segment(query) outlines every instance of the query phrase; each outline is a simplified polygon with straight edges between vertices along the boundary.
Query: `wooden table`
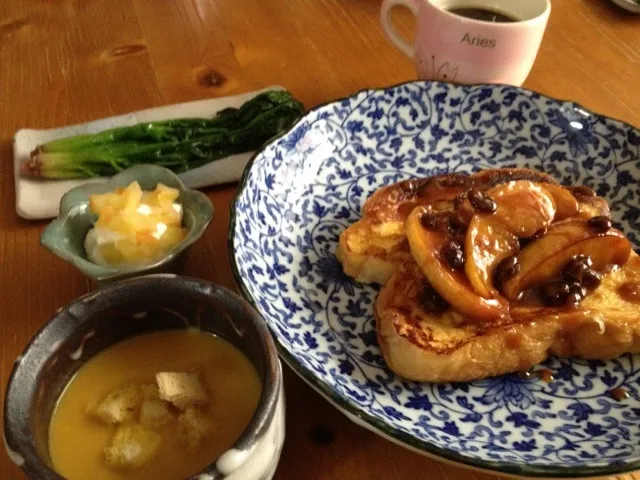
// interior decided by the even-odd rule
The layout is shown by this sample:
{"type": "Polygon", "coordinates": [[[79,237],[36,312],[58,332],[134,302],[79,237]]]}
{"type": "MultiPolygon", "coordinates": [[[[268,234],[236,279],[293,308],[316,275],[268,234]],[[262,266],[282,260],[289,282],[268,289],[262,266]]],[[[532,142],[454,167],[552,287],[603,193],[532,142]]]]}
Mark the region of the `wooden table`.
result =
{"type": "MultiPolygon", "coordinates": [[[[4,390],[15,356],[56,309],[88,290],[88,284],[81,274],[40,247],[38,238],[46,222],[24,222],[15,214],[12,163],[12,136],[19,127],[47,128],[91,120],[153,106],[242,92],[273,84],[283,84],[309,107],[369,87],[382,87],[414,78],[412,63],[385,41],[378,23],[379,2],[371,0],[57,0],[22,0],[0,3],[0,383],[4,390]]],[[[640,126],[640,46],[640,16],[633,16],[602,0],[556,0],[539,57],[525,86],[551,96],[578,101],[590,109],[640,126]]],[[[276,478],[280,480],[317,479],[490,479],[495,477],[440,463],[409,452],[351,423],[286,368],[285,379],[288,396],[287,439],[276,478]]],[[[217,220],[196,245],[186,273],[234,287],[226,247],[228,211],[235,184],[207,190],[217,210],[217,220]]],[[[4,454],[0,456],[0,479],[24,478],[4,454]]],[[[399,25],[409,33],[413,23],[407,12],[399,14],[399,25]]],[[[640,479],[640,475],[617,478],[640,479]]]]}

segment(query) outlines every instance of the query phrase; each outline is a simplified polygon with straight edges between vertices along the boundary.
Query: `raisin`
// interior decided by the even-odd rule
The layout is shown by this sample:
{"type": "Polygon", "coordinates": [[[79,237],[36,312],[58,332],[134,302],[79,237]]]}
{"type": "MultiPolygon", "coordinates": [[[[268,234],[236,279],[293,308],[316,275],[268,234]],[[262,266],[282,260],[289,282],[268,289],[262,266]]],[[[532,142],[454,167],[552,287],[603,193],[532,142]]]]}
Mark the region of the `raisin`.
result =
{"type": "Polygon", "coordinates": [[[574,256],[573,256],[571,260],[584,262],[590,268],[593,264],[591,257],[585,254],[578,254],[574,256]]]}
{"type": "Polygon", "coordinates": [[[566,304],[573,306],[578,306],[581,301],[586,297],[587,292],[585,287],[578,283],[572,283],[569,287],[569,293],[566,298],[566,304]]]}
{"type": "Polygon", "coordinates": [[[456,214],[449,215],[448,223],[448,227],[451,234],[467,233],[466,232],[468,228],[468,225],[461,216],[456,214]]]}
{"type": "Polygon", "coordinates": [[[602,279],[602,275],[599,273],[589,268],[583,275],[582,280],[582,284],[586,289],[590,290],[594,290],[598,288],[601,283],[602,279]]]}
{"type": "Polygon", "coordinates": [[[443,248],[443,254],[450,266],[455,269],[459,269],[464,267],[465,262],[465,258],[463,250],[461,244],[454,240],[450,240],[443,248]]]}
{"type": "Polygon", "coordinates": [[[423,228],[431,230],[436,228],[438,225],[438,218],[435,214],[429,213],[423,213],[420,218],[420,222],[423,228]]]}
{"type": "Polygon", "coordinates": [[[592,189],[590,187],[584,186],[577,186],[571,188],[572,193],[577,197],[588,197],[586,198],[594,197],[596,196],[596,192],[592,189]]]}
{"type": "Polygon", "coordinates": [[[516,275],[521,269],[521,265],[518,260],[517,256],[509,256],[501,261],[497,266],[494,275],[494,282],[496,286],[499,286],[509,279],[516,275]]]}
{"type": "Polygon", "coordinates": [[[468,197],[470,202],[475,209],[481,212],[486,213],[492,213],[496,211],[497,205],[495,201],[489,196],[479,190],[475,189],[471,189],[468,193],[468,197]]]}
{"type": "Polygon", "coordinates": [[[428,283],[426,282],[420,295],[420,302],[421,306],[426,312],[433,313],[441,313],[447,310],[449,306],[445,299],[428,283]]]}
{"type": "Polygon", "coordinates": [[[568,262],[561,273],[561,277],[566,281],[573,282],[582,283],[585,273],[590,270],[590,266],[592,265],[592,261],[590,257],[583,255],[577,255],[568,262]]]}
{"type": "Polygon", "coordinates": [[[596,216],[588,220],[588,226],[593,230],[598,233],[605,233],[609,231],[612,227],[612,223],[610,218],[606,216],[596,216]]]}
{"type": "Polygon", "coordinates": [[[453,198],[453,202],[454,210],[458,210],[459,209],[463,206],[464,202],[464,201],[467,197],[467,192],[465,192],[453,198]]]}
{"type": "Polygon", "coordinates": [[[560,281],[554,281],[540,287],[540,294],[545,304],[550,306],[561,305],[565,303],[570,293],[570,287],[566,282],[560,281]]]}

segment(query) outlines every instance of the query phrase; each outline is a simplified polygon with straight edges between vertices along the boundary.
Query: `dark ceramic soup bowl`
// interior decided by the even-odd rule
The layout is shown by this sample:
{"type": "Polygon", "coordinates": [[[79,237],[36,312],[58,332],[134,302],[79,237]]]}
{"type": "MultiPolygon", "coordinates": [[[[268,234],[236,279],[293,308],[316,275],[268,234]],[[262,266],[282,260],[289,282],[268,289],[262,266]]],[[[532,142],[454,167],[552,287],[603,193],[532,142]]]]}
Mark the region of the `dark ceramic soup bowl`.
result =
{"type": "Polygon", "coordinates": [[[57,312],[35,336],[15,362],[6,393],[4,416],[5,445],[10,458],[32,479],[58,479],[62,477],[53,470],[48,450],[49,421],[59,395],[77,370],[95,354],[117,342],[139,334],[166,329],[200,328],[224,338],[240,349],[254,365],[262,380],[263,388],[255,414],[235,444],[203,471],[189,478],[201,480],[234,479],[270,479],[275,471],[284,438],[284,402],[281,369],[273,341],[263,320],[249,304],[228,289],[200,280],[161,273],[117,282],[79,298],[57,312]]]}

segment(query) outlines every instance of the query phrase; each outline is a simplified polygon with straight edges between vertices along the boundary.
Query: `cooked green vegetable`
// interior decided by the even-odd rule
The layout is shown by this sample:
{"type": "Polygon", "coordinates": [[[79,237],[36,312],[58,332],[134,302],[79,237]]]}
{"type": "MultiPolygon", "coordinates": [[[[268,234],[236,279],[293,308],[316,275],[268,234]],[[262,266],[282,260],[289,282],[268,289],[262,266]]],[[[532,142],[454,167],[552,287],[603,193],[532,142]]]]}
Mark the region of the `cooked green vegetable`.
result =
{"type": "Polygon", "coordinates": [[[39,146],[31,154],[30,161],[21,166],[21,173],[26,176],[50,179],[86,178],[112,175],[139,163],[151,163],[166,167],[178,173],[198,167],[229,155],[255,150],[268,140],[289,127],[304,111],[304,106],[286,91],[271,91],[259,95],[248,101],[239,108],[229,108],[221,111],[212,119],[178,119],[116,128],[95,134],[83,135],[55,140],[39,146]]]}

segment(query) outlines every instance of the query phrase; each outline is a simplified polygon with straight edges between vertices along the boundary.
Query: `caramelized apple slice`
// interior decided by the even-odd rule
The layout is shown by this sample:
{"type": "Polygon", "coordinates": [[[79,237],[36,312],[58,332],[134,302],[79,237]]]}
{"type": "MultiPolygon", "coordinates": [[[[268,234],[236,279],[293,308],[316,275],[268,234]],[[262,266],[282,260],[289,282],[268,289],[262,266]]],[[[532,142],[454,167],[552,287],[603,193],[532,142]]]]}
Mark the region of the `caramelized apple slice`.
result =
{"type": "Polygon", "coordinates": [[[597,216],[610,216],[610,211],[608,203],[601,197],[593,197],[583,202],[581,201],[579,205],[579,212],[577,216],[580,218],[587,219],[597,216]]]}
{"type": "Polygon", "coordinates": [[[476,293],[469,282],[462,269],[458,270],[452,268],[441,253],[450,240],[450,236],[440,229],[425,228],[421,223],[422,216],[429,213],[429,209],[424,207],[417,207],[409,216],[406,223],[406,232],[413,257],[427,279],[440,295],[445,298],[454,310],[474,319],[486,321],[493,320],[507,313],[509,304],[503,299],[486,299],[476,293]]]}
{"type": "Polygon", "coordinates": [[[502,289],[503,294],[510,299],[516,299],[524,290],[557,277],[574,255],[582,254],[587,255],[592,259],[594,269],[599,272],[611,265],[622,265],[626,263],[631,253],[631,244],[620,231],[613,228],[604,233],[599,233],[588,226],[587,222],[581,221],[572,221],[551,226],[544,237],[532,242],[523,249],[518,256],[520,271],[513,277],[505,282],[502,289]]]}
{"type": "MultiPolygon", "coordinates": [[[[465,269],[468,278],[475,291],[484,298],[495,298],[499,296],[492,284],[493,274],[500,261],[518,252],[519,248],[518,237],[529,237],[539,230],[548,226],[553,220],[556,209],[554,199],[548,191],[539,185],[529,181],[513,181],[493,188],[483,195],[478,192],[469,192],[469,199],[465,203],[475,204],[479,213],[472,217],[467,233],[465,243],[466,256],[465,269]],[[493,201],[495,212],[491,213],[489,207],[493,201]],[[486,213],[482,213],[484,203],[486,213]]],[[[464,211],[465,205],[460,210],[464,211]]]]}
{"type": "Polygon", "coordinates": [[[469,225],[465,241],[465,250],[466,256],[465,271],[470,282],[475,291],[484,298],[494,298],[500,295],[493,285],[493,274],[498,264],[504,259],[515,254],[519,251],[519,242],[517,237],[508,231],[497,219],[489,215],[475,215],[469,225]]]}
{"type": "Polygon", "coordinates": [[[540,185],[529,181],[512,181],[493,188],[487,191],[487,195],[496,202],[497,208],[493,216],[498,219],[504,224],[508,231],[520,238],[526,238],[531,236],[539,230],[549,226],[555,217],[556,205],[550,192],[540,185]]]}
{"type": "Polygon", "coordinates": [[[578,215],[579,210],[579,203],[573,194],[564,186],[552,184],[545,184],[544,187],[553,197],[556,207],[556,211],[554,220],[561,220],[578,215]]]}

